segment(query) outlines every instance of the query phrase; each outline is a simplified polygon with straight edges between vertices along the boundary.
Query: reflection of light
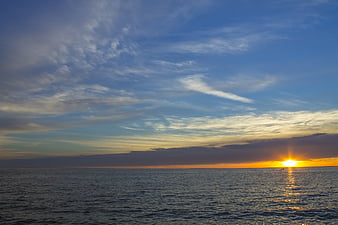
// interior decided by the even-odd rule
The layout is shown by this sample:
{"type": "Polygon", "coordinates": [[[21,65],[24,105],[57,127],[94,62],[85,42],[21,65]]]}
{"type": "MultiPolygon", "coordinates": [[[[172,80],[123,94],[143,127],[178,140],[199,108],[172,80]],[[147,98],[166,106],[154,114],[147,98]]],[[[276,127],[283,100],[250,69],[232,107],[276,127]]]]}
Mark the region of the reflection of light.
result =
{"type": "Polygon", "coordinates": [[[291,160],[287,160],[282,162],[283,166],[288,167],[293,167],[297,166],[298,161],[291,160]]]}
{"type": "Polygon", "coordinates": [[[292,209],[301,209],[300,207],[293,205],[294,204],[301,201],[301,200],[298,196],[301,194],[296,190],[300,187],[296,185],[295,177],[293,172],[293,168],[291,167],[289,167],[287,173],[287,180],[285,190],[285,195],[286,199],[284,199],[284,202],[286,202],[290,204],[289,207],[295,207],[292,209]],[[296,207],[298,208],[295,208],[296,207]]]}
{"type": "Polygon", "coordinates": [[[288,183],[289,187],[294,187],[295,183],[295,177],[294,177],[292,168],[288,168],[288,183]]]}

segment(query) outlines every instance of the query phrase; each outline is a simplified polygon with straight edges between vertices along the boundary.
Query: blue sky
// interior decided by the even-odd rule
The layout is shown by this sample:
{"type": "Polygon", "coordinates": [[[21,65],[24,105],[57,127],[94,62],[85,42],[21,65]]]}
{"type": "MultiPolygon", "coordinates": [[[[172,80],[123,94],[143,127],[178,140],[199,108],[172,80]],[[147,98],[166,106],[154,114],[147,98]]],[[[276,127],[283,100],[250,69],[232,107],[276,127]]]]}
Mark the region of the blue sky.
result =
{"type": "Polygon", "coordinates": [[[251,141],[305,136],[320,133],[336,134],[338,130],[338,63],[338,29],[338,2],[326,0],[226,1],[147,1],[43,1],[33,0],[29,1],[1,1],[0,25],[0,158],[4,159],[125,153],[158,149],[185,148],[195,146],[219,146],[247,143],[251,141]]]}

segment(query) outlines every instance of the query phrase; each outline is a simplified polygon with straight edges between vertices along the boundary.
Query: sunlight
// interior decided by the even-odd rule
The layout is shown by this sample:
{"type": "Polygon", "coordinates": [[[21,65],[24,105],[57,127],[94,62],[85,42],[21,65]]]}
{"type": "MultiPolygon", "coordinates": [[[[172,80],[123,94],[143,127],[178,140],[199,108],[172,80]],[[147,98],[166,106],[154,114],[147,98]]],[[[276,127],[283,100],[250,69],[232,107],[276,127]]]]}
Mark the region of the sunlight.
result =
{"type": "Polygon", "coordinates": [[[298,161],[292,160],[288,160],[281,162],[283,166],[288,167],[293,167],[297,166],[298,161]]]}

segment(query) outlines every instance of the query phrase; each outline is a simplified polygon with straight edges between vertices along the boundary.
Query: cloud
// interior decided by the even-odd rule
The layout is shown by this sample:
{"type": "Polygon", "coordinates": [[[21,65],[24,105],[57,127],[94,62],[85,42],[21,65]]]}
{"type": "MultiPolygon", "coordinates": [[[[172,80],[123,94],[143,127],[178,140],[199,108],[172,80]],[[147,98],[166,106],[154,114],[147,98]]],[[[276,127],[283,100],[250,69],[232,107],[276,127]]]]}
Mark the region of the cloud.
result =
{"type": "MultiPolygon", "coordinates": [[[[151,29],[158,26],[160,19],[153,20],[153,18],[169,18],[164,15],[174,16],[170,19],[172,24],[179,18],[186,17],[185,12],[190,12],[201,9],[207,3],[199,2],[182,2],[183,8],[169,2],[165,3],[166,7],[161,4],[155,4],[161,12],[157,14],[149,13],[145,17],[144,10],[157,11],[141,1],[110,1],[86,2],[79,7],[78,2],[58,2],[58,7],[53,9],[53,13],[35,13],[27,12],[29,24],[23,20],[17,19],[15,26],[24,26],[28,29],[23,29],[16,33],[11,33],[0,39],[4,50],[0,55],[0,76],[2,81],[0,85],[0,111],[8,112],[47,115],[51,114],[58,115],[81,111],[86,114],[89,109],[97,109],[101,110],[105,107],[117,107],[140,103],[139,99],[132,96],[143,97],[140,89],[131,87],[137,80],[136,76],[140,76],[143,82],[139,87],[151,85],[158,89],[163,88],[162,79],[164,74],[195,72],[196,64],[191,60],[171,62],[166,60],[150,58],[143,54],[145,61],[137,57],[140,47],[134,39],[140,34],[135,30],[144,28],[151,29]],[[108,90],[105,94],[93,93],[93,86],[89,87],[88,82],[93,82],[106,87],[113,87],[117,90],[108,90]],[[130,87],[129,96],[117,92],[123,91],[125,86],[130,87]],[[124,85],[127,80],[132,85],[124,85]],[[63,17],[58,16],[61,10],[63,17]],[[123,79],[123,83],[116,83],[123,79]],[[114,83],[110,80],[118,81],[114,83]],[[150,83],[148,79],[152,79],[150,83]]],[[[41,9],[49,10],[49,6],[42,4],[41,9]]],[[[160,91],[146,90],[148,95],[160,91]]],[[[171,79],[167,75],[167,80],[171,79]]],[[[153,3],[151,7],[155,7],[153,3]]]]}
{"type": "Polygon", "coordinates": [[[108,152],[117,152],[124,153],[132,151],[144,151],[160,147],[165,148],[179,148],[193,146],[218,146],[244,143],[250,140],[260,140],[282,138],[288,138],[298,136],[308,135],[319,132],[326,133],[336,133],[338,124],[338,110],[313,112],[307,111],[289,112],[285,111],[256,114],[252,113],[241,115],[220,118],[207,116],[205,117],[191,117],[185,118],[173,117],[169,117],[162,119],[145,119],[141,122],[137,122],[127,125],[126,129],[128,133],[132,131],[129,135],[99,136],[94,140],[64,140],[64,141],[89,147],[93,149],[104,149],[108,152]]]}
{"type": "Polygon", "coordinates": [[[220,87],[227,89],[239,89],[247,91],[254,92],[262,90],[268,87],[273,85],[279,80],[277,76],[271,75],[258,75],[254,76],[242,75],[238,75],[226,80],[220,87]]]}
{"type": "Polygon", "coordinates": [[[201,75],[192,75],[184,78],[181,78],[179,81],[183,84],[186,89],[191,90],[202,93],[219,97],[232,100],[234,101],[238,101],[246,103],[250,103],[254,102],[250,99],[243,97],[230,93],[217,90],[212,87],[211,87],[202,80],[203,76],[201,75]]]}
{"type": "Polygon", "coordinates": [[[146,125],[151,127],[155,130],[165,132],[182,132],[190,138],[193,136],[200,136],[205,138],[218,136],[224,139],[223,140],[228,138],[234,140],[238,137],[242,139],[263,138],[289,137],[299,135],[310,134],[316,132],[323,132],[334,133],[338,124],[338,110],[331,110],[329,111],[318,111],[314,112],[308,111],[295,111],[297,112],[281,111],[270,112],[259,114],[252,113],[241,115],[229,116],[220,118],[207,116],[205,117],[188,117],[184,118],[172,117],[167,117],[164,122],[158,121],[147,121],[146,125]]]}
{"type": "Polygon", "coordinates": [[[275,104],[282,105],[289,107],[293,107],[305,105],[309,104],[308,102],[294,98],[292,99],[273,99],[273,102],[275,102],[275,104]]]}
{"type": "Polygon", "coordinates": [[[6,118],[0,118],[0,134],[4,133],[19,132],[17,131],[21,132],[40,131],[47,130],[47,127],[44,126],[40,124],[31,122],[30,121],[25,119],[13,118],[8,117],[6,118]]]}
{"type": "Polygon", "coordinates": [[[217,38],[213,38],[205,41],[195,42],[187,42],[179,43],[173,46],[171,50],[180,52],[185,53],[183,52],[190,53],[202,53],[206,54],[215,53],[231,53],[247,51],[249,48],[249,43],[252,41],[248,38],[226,39],[217,38]]]}
{"type": "Polygon", "coordinates": [[[239,24],[232,26],[223,27],[200,31],[196,31],[189,34],[185,37],[175,43],[171,43],[164,50],[171,52],[181,53],[200,54],[233,54],[246,52],[250,50],[254,47],[261,43],[269,41],[284,38],[272,29],[262,28],[263,26],[258,26],[254,23],[249,24],[239,24]]]}
{"type": "Polygon", "coordinates": [[[60,90],[53,94],[43,94],[41,93],[27,97],[22,97],[19,99],[13,98],[9,98],[0,105],[0,111],[6,112],[23,113],[29,113],[39,115],[48,115],[52,114],[56,115],[65,114],[73,112],[85,112],[89,109],[94,109],[102,107],[121,107],[139,103],[143,101],[128,95],[122,92],[116,91],[104,86],[96,84],[84,85],[70,86],[72,87],[65,86],[60,90]]]}
{"type": "Polygon", "coordinates": [[[328,111],[319,111],[315,112],[307,111],[298,111],[294,112],[284,111],[279,111],[257,114],[252,113],[244,115],[229,116],[221,118],[213,117],[192,117],[183,118],[169,117],[163,125],[164,129],[173,130],[189,130],[193,131],[204,130],[216,130],[220,133],[223,129],[223,133],[237,133],[243,135],[253,134],[253,135],[278,133],[279,134],[287,134],[297,132],[299,133],[308,131],[312,132],[316,130],[323,132],[333,132],[338,123],[338,110],[330,110],[328,111]]]}
{"type": "MultiPolygon", "coordinates": [[[[21,29],[20,32],[7,34],[11,38],[3,38],[4,48],[4,52],[1,56],[0,75],[3,81],[0,86],[0,93],[5,95],[20,94],[25,95],[38,92],[42,90],[48,91],[56,86],[69,85],[76,85],[92,75],[93,71],[97,71],[105,67],[107,63],[115,64],[122,55],[134,56],[137,50],[137,45],[121,31],[124,23],[119,12],[119,2],[111,1],[87,2],[79,6],[76,2],[63,1],[59,3],[52,13],[40,13],[34,14],[27,11],[29,24],[22,20],[16,19],[15,27],[28,27],[25,29],[21,29]],[[58,16],[62,9],[62,16],[58,16]],[[45,18],[47,14],[49,18],[45,18]]],[[[41,8],[48,11],[50,7],[41,3],[41,8]]]]}
{"type": "MultiPolygon", "coordinates": [[[[291,112],[283,111],[258,114],[251,113],[242,115],[231,116],[219,118],[210,116],[202,117],[193,117],[181,118],[172,116],[162,119],[146,119],[141,122],[123,123],[119,129],[125,129],[126,135],[113,135],[101,134],[93,139],[83,138],[81,135],[75,138],[65,136],[61,138],[56,135],[48,139],[57,143],[67,143],[97,152],[116,153],[126,153],[132,151],[147,151],[161,147],[164,148],[188,148],[191,146],[210,146],[217,147],[226,145],[241,144],[249,142],[252,140],[263,140],[308,135],[319,132],[326,133],[336,133],[338,124],[338,110],[332,110],[330,111],[319,111],[315,112],[305,111],[291,112]]],[[[10,134],[41,131],[49,131],[59,129],[66,129],[101,124],[114,123],[117,121],[127,121],[128,118],[133,118],[142,116],[146,113],[140,111],[127,113],[122,111],[120,112],[115,112],[111,114],[102,114],[101,116],[96,114],[75,118],[71,117],[66,120],[49,120],[48,123],[39,122],[33,123],[29,119],[8,118],[1,120],[1,129],[0,134],[10,134]]],[[[14,151],[18,146],[15,138],[10,146],[3,147],[10,148],[14,151]]]]}
{"type": "Polygon", "coordinates": [[[231,163],[246,163],[283,160],[291,154],[294,157],[303,160],[308,160],[324,158],[333,158],[338,157],[338,153],[336,147],[338,144],[338,134],[316,134],[314,135],[282,139],[262,140],[236,145],[226,145],[218,147],[192,147],[164,149],[156,149],[152,151],[143,151],[120,154],[100,155],[77,156],[71,157],[54,157],[35,159],[0,160],[0,167],[127,167],[150,166],[175,165],[189,165],[231,163]]]}
{"type": "Polygon", "coordinates": [[[170,67],[179,68],[184,67],[191,66],[196,64],[196,62],[192,60],[178,62],[174,62],[163,60],[155,60],[154,63],[158,64],[158,65],[170,67]]]}
{"type": "MultiPolygon", "coordinates": [[[[283,0],[266,3],[263,7],[262,14],[258,17],[255,13],[253,18],[251,14],[245,11],[241,12],[248,15],[245,21],[235,23],[223,22],[228,26],[212,28],[205,30],[195,30],[182,37],[175,43],[169,43],[165,49],[170,52],[189,54],[232,54],[243,53],[251,50],[258,45],[266,43],[275,40],[284,39],[289,38],[288,34],[290,30],[303,28],[312,26],[322,20],[323,16],[317,13],[321,5],[328,5],[333,2],[329,0],[296,1],[283,0]],[[278,12],[276,9],[278,6],[278,12]]],[[[224,14],[228,14],[227,10],[232,10],[236,9],[236,4],[232,3],[222,3],[214,2],[216,7],[223,7],[224,14]]]]}
{"type": "Polygon", "coordinates": [[[42,92],[37,94],[25,96],[9,96],[3,99],[2,104],[0,104],[0,134],[26,133],[31,132],[73,128],[90,126],[109,122],[110,123],[127,119],[143,113],[144,109],[135,110],[130,112],[129,108],[137,104],[143,103],[147,100],[141,100],[134,97],[128,92],[114,90],[105,86],[96,84],[84,85],[67,86],[57,89],[55,93],[46,93],[42,92]]]}
{"type": "Polygon", "coordinates": [[[111,72],[115,75],[119,75],[114,79],[124,79],[132,77],[130,76],[138,77],[142,77],[150,79],[154,82],[159,82],[164,79],[171,79],[181,74],[194,73],[205,71],[206,69],[199,66],[196,61],[190,60],[175,61],[171,61],[160,59],[153,59],[140,63],[138,63],[117,68],[114,68],[111,72]]]}

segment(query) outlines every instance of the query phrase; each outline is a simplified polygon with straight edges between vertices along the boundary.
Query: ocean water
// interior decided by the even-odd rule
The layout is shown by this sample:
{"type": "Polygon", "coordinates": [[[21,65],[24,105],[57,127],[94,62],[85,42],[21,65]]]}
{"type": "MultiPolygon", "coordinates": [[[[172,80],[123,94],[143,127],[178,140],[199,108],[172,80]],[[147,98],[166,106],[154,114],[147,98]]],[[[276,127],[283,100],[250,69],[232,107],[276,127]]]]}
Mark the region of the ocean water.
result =
{"type": "Polygon", "coordinates": [[[338,224],[338,167],[328,167],[326,168],[295,168],[291,170],[271,169],[184,169],[180,170],[150,169],[146,170],[132,169],[0,169],[0,224],[131,224],[317,224],[338,224]]]}

